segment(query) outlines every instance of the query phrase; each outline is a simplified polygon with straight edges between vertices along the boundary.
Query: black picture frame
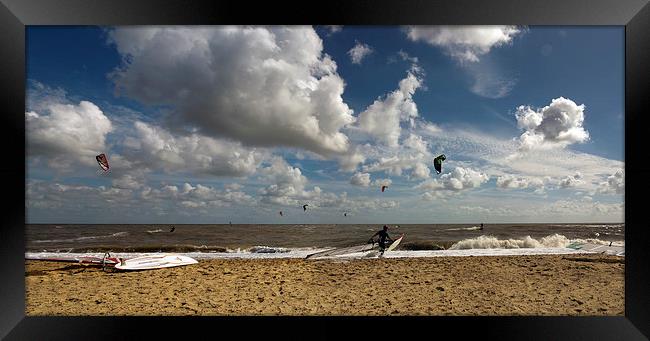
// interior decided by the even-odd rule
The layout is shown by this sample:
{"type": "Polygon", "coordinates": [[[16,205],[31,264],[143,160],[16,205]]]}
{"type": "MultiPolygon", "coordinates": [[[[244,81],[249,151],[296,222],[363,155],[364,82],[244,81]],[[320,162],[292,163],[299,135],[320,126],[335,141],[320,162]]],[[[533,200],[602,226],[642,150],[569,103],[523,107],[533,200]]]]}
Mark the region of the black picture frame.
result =
{"type": "Polygon", "coordinates": [[[642,340],[650,337],[649,229],[643,216],[646,193],[650,190],[646,143],[648,120],[650,60],[650,7],[647,0],[583,0],[541,1],[537,0],[443,1],[332,0],[327,2],[273,2],[153,0],[0,0],[0,83],[1,124],[0,145],[0,173],[4,191],[0,231],[0,338],[11,340],[133,339],[168,338],[176,332],[187,339],[202,334],[210,338],[221,337],[228,329],[238,337],[275,337],[292,339],[382,337],[392,334],[404,339],[440,337],[445,330],[456,338],[470,335],[487,339],[513,340],[642,340]],[[237,24],[330,24],[353,25],[455,24],[580,25],[625,25],[625,193],[626,254],[625,261],[625,317],[301,317],[25,317],[25,266],[24,262],[25,186],[25,25],[154,25],[237,24]]]}

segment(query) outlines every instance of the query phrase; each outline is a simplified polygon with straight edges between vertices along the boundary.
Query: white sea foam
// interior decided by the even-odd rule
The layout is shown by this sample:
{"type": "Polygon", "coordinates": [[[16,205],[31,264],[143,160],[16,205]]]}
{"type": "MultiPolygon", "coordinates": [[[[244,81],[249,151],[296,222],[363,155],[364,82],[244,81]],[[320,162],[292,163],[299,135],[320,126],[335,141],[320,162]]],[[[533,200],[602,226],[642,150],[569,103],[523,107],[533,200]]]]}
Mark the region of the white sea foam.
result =
{"type": "MultiPolygon", "coordinates": [[[[559,234],[554,234],[539,239],[535,239],[529,236],[519,239],[499,239],[493,236],[481,236],[462,240],[452,245],[449,250],[478,249],[507,249],[530,248],[564,248],[573,243],[587,243],[605,245],[609,245],[611,241],[605,241],[594,238],[582,239],[573,239],[571,240],[564,236],[559,234]]],[[[612,246],[625,246],[623,241],[612,242],[612,246]]]]}
{"type": "Polygon", "coordinates": [[[35,240],[31,242],[35,243],[44,243],[67,242],[73,242],[86,240],[103,239],[107,238],[127,236],[129,232],[118,232],[111,234],[107,235],[95,236],[87,236],[67,239],[63,239],[43,240],[35,240]]]}
{"type": "Polygon", "coordinates": [[[151,230],[145,231],[148,233],[156,233],[165,232],[161,229],[157,229],[155,230],[151,230]]]}
{"type": "Polygon", "coordinates": [[[471,226],[473,227],[468,227],[454,228],[446,229],[446,231],[472,231],[481,230],[481,227],[479,226],[471,226]]]}

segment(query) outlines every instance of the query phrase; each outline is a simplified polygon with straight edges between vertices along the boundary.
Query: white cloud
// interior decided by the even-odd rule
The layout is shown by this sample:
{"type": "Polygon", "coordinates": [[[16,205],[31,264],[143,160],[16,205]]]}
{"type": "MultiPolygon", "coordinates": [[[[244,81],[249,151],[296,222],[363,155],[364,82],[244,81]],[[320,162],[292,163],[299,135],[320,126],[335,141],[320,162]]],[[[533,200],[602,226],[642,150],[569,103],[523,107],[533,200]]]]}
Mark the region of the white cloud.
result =
{"type": "Polygon", "coordinates": [[[444,190],[456,192],[478,187],[489,180],[489,176],[487,174],[474,170],[470,168],[456,167],[452,172],[441,175],[439,179],[435,179],[424,182],[415,187],[427,191],[444,190]]]}
{"type": "Polygon", "coordinates": [[[507,189],[521,189],[534,188],[535,190],[534,192],[538,194],[545,194],[546,185],[551,181],[549,177],[544,178],[536,177],[526,177],[516,176],[509,174],[504,174],[506,175],[498,176],[497,179],[496,184],[498,188],[507,189]]]}
{"type": "Polygon", "coordinates": [[[406,77],[399,82],[399,88],[389,94],[383,99],[377,99],[359,115],[358,124],[359,128],[373,137],[390,147],[397,147],[401,131],[400,122],[405,121],[409,122],[412,127],[415,123],[414,119],[418,116],[418,109],[412,97],[416,90],[422,85],[422,81],[418,74],[418,68],[412,68],[408,72],[406,77]]]}
{"type": "Polygon", "coordinates": [[[322,190],[318,187],[314,187],[312,191],[305,190],[305,187],[309,180],[304,176],[299,168],[292,167],[280,158],[275,158],[270,166],[262,168],[260,171],[263,179],[272,184],[258,191],[262,202],[274,204],[293,206],[302,205],[303,201],[308,200],[319,195],[322,190]]]}
{"type": "Polygon", "coordinates": [[[416,179],[425,179],[429,178],[430,174],[430,169],[423,163],[416,163],[410,175],[411,178],[416,179]]]}
{"type": "Polygon", "coordinates": [[[390,179],[378,179],[372,182],[373,187],[374,186],[379,186],[377,187],[385,186],[389,186],[392,184],[392,180],[390,179]]]}
{"type": "Polygon", "coordinates": [[[579,186],[585,182],[580,178],[582,177],[580,173],[579,172],[574,175],[570,175],[563,178],[559,180],[558,186],[561,188],[571,188],[579,186]]]}
{"type": "Polygon", "coordinates": [[[491,61],[486,61],[479,63],[475,63],[466,66],[464,70],[469,74],[472,80],[470,91],[475,94],[484,97],[493,99],[502,98],[508,96],[517,83],[517,78],[512,74],[491,61]]]}
{"type": "Polygon", "coordinates": [[[406,32],[409,39],[413,41],[423,41],[434,46],[440,47],[448,54],[456,60],[462,63],[473,62],[478,62],[481,56],[487,54],[491,49],[511,42],[514,37],[523,31],[515,26],[407,26],[406,32]]]}
{"type": "Polygon", "coordinates": [[[140,167],[160,169],[170,172],[190,171],[198,173],[220,176],[232,176],[239,177],[252,175],[260,164],[267,156],[267,152],[243,147],[240,143],[207,137],[197,134],[192,134],[188,136],[175,136],[165,129],[138,121],[134,123],[135,135],[128,151],[131,162],[140,167]]]}
{"type": "Polygon", "coordinates": [[[330,30],[329,35],[340,32],[342,30],[343,26],[344,25],[326,25],[324,26],[330,30]]]}
{"type": "Polygon", "coordinates": [[[624,178],[624,170],[618,170],[613,174],[607,177],[606,181],[600,182],[596,192],[602,194],[624,194],[625,187],[624,178]]]}
{"type": "Polygon", "coordinates": [[[120,93],[147,104],[172,106],[170,122],[178,129],[190,126],[199,129],[198,133],[211,137],[228,137],[252,146],[285,146],[301,148],[323,155],[343,153],[349,148],[347,136],[340,132],[341,128],[354,122],[352,111],[342,100],[344,82],[336,72],[336,63],[323,52],[322,41],[311,27],[209,27],[193,28],[171,26],[167,27],[119,27],[108,34],[123,59],[122,66],[113,72],[112,77],[120,93]]]}
{"type": "Polygon", "coordinates": [[[368,45],[357,41],[354,47],[352,48],[348,51],[348,55],[349,55],[353,64],[361,64],[362,60],[367,56],[373,52],[373,49],[368,45]]]}
{"type": "Polygon", "coordinates": [[[356,172],[350,179],[350,184],[358,186],[367,187],[371,184],[370,175],[369,173],[356,172]]]}
{"type": "Polygon", "coordinates": [[[526,131],[519,138],[520,146],[520,150],[526,151],[534,149],[545,149],[557,147],[564,147],[570,144],[584,142],[589,139],[589,135],[583,126],[585,105],[577,105],[572,100],[562,97],[551,100],[551,104],[538,110],[534,110],[528,106],[519,106],[517,109],[516,118],[519,127],[526,131]]]}
{"type": "Polygon", "coordinates": [[[430,154],[418,153],[410,153],[401,148],[391,156],[376,158],[374,163],[362,166],[363,171],[368,172],[374,172],[385,171],[387,175],[398,176],[402,176],[406,170],[411,170],[412,168],[411,176],[415,178],[428,178],[430,172],[425,163],[427,159],[431,160],[430,154]]]}
{"type": "Polygon", "coordinates": [[[336,157],[338,161],[340,169],[344,171],[350,172],[356,170],[359,164],[365,162],[366,158],[360,150],[358,146],[353,147],[355,148],[351,148],[348,152],[343,154],[336,157]]]}
{"type": "Polygon", "coordinates": [[[28,156],[45,156],[52,167],[63,166],[73,163],[85,164],[90,166],[96,164],[95,156],[106,151],[106,137],[113,129],[111,122],[101,109],[93,103],[88,101],[81,101],[77,104],[70,103],[64,98],[48,96],[38,103],[30,102],[37,111],[29,111],[25,113],[28,156]]]}
{"type": "Polygon", "coordinates": [[[428,143],[420,136],[411,132],[408,137],[403,141],[403,145],[410,148],[420,152],[423,153],[427,153],[427,149],[428,143]]]}
{"type": "Polygon", "coordinates": [[[239,190],[243,188],[243,186],[237,183],[230,183],[223,186],[229,191],[235,191],[239,190]]]}
{"type": "Polygon", "coordinates": [[[122,176],[113,180],[112,183],[113,187],[121,189],[129,189],[134,190],[138,189],[143,186],[141,179],[137,179],[136,176],[134,176],[130,174],[126,174],[122,176]]]}

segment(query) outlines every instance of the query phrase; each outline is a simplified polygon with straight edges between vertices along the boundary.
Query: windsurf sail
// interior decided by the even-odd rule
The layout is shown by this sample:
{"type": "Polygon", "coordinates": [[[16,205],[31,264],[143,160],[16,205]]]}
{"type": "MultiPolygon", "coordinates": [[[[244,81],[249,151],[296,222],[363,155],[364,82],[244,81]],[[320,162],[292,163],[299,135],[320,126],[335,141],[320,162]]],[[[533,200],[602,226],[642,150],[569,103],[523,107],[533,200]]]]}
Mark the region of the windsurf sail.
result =
{"type": "Polygon", "coordinates": [[[317,258],[335,256],[344,255],[354,253],[370,251],[378,248],[378,244],[372,243],[374,244],[367,244],[348,247],[331,249],[308,255],[305,257],[308,258],[314,259],[317,258]]]}

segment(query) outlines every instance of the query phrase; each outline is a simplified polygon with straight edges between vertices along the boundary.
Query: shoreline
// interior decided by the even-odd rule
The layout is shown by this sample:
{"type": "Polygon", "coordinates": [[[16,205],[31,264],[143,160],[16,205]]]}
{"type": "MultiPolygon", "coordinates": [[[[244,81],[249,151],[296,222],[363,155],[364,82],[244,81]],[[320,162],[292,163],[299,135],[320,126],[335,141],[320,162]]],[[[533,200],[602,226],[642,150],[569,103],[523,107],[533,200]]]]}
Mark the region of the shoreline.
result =
{"type": "Polygon", "coordinates": [[[100,269],[76,264],[26,260],[26,316],[56,315],[63,316],[128,315],[149,316],[172,315],[296,315],[561,315],[624,316],[624,257],[587,254],[558,255],[491,256],[412,258],[348,259],[309,260],[284,258],[278,259],[219,259],[201,260],[197,265],[137,272],[104,272],[100,269]]]}

